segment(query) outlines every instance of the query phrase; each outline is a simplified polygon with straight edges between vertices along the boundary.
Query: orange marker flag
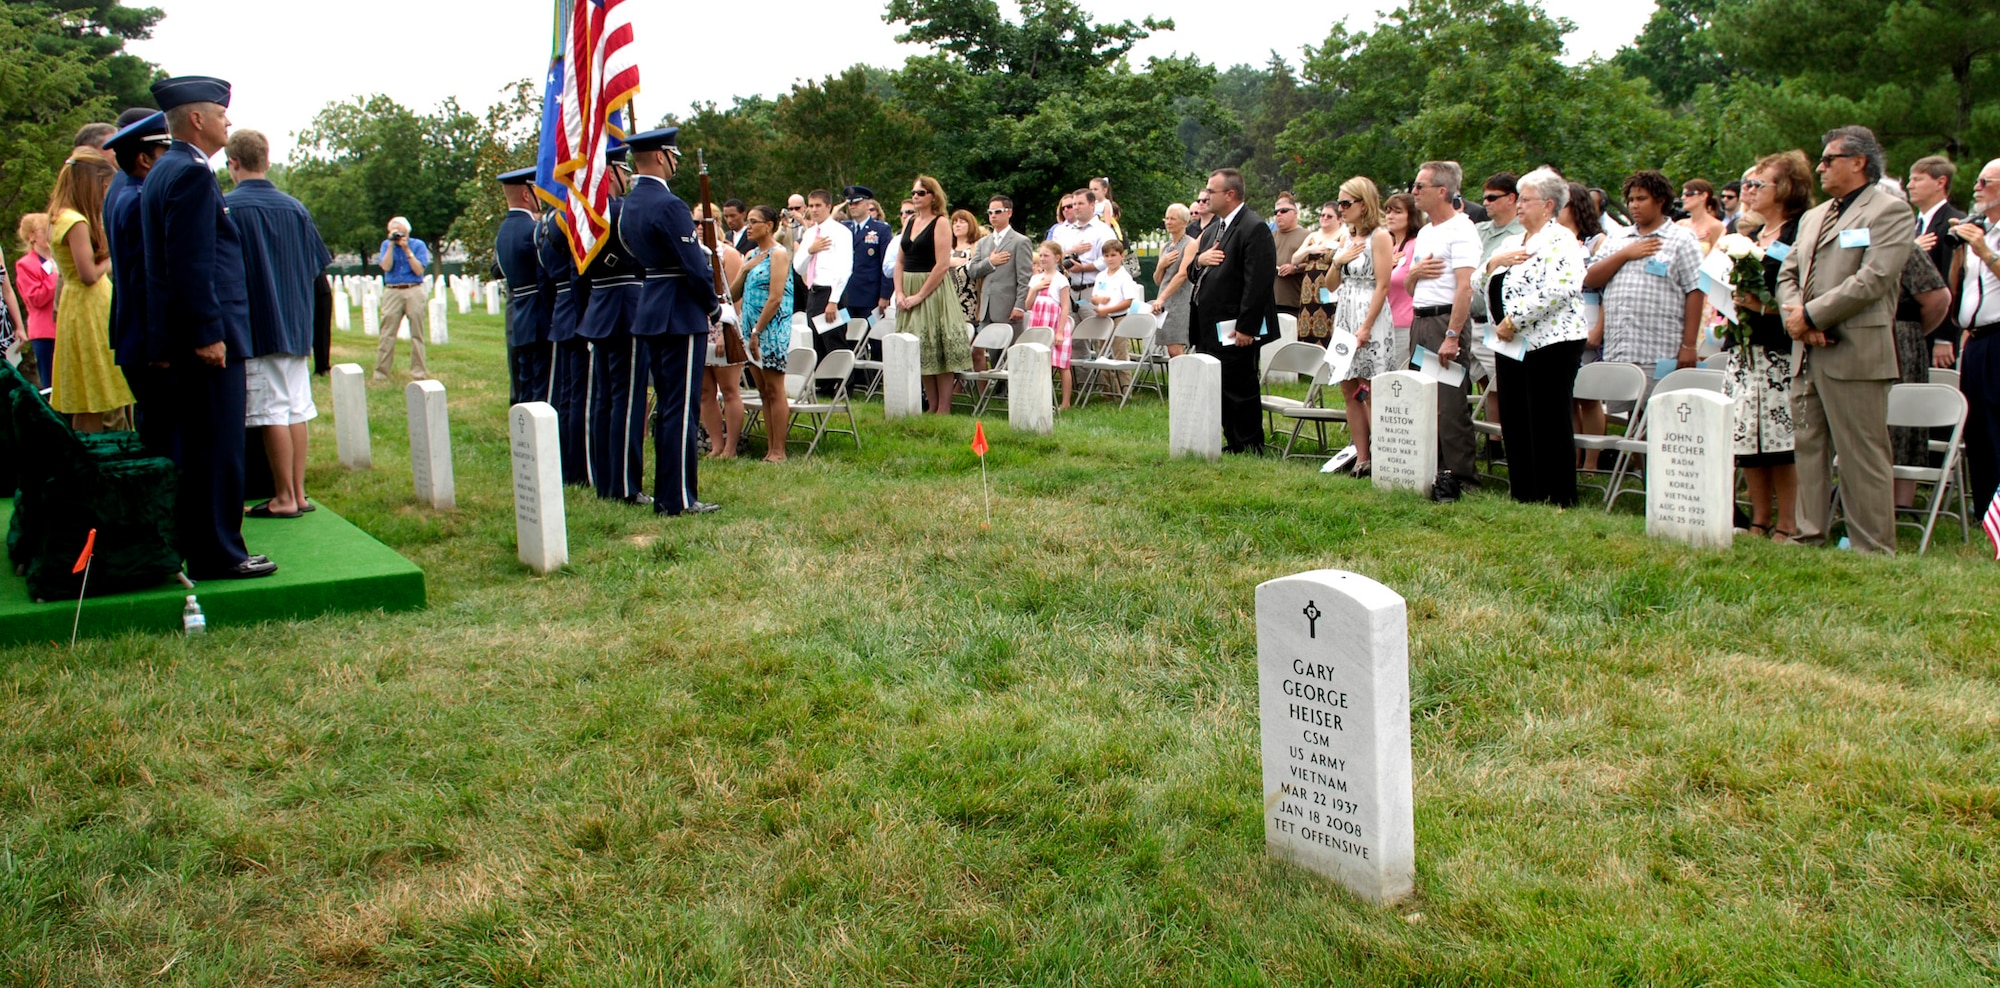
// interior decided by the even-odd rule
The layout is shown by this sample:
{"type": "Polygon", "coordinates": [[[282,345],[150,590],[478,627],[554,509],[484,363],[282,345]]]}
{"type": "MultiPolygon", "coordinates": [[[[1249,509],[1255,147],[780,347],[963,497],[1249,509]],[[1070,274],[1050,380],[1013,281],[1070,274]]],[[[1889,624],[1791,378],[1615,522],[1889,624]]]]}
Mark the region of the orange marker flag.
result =
{"type": "Polygon", "coordinates": [[[95,538],[97,531],[93,528],[89,532],[84,546],[72,569],[72,574],[83,573],[86,569],[93,555],[95,538]]]}
{"type": "Polygon", "coordinates": [[[989,449],[982,422],[976,422],[971,448],[980,459],[982,483],[982,491],[985,507],[985,519],[981,524],[980,528],[989,528],[991,519],[990,500],[990,491],[987,485],[985,457],[989,449]]]}

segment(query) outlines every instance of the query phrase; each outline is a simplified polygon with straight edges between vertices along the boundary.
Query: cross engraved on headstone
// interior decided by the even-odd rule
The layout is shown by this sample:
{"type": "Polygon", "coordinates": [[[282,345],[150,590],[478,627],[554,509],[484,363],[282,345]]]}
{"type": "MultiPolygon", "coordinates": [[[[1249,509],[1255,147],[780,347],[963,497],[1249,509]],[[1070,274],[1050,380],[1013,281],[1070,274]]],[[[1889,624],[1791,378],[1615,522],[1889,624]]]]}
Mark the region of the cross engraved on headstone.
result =
{"type": "Polygon", "coordinates": [[[1302,612],[1308,619],[1309,625],[1309,638],[1316,638],[1316,622],[1322,613],[1316,606],[1314,601],[1309,600],[1302,612]]]}
{"type": "Polygon", "coordinates": [[[1679,420],[1683,425],[1687,424],[1692,413],[1691,405],[1684,401],[1677,406],[1677,416],[1679,420]]]}
{"type": "Polygon", "coordinates": [[[1396,381],[1391,384],[1390,389],[1395,396],[1400,397],[1404,387],[1401,381],[1396,381]]]}

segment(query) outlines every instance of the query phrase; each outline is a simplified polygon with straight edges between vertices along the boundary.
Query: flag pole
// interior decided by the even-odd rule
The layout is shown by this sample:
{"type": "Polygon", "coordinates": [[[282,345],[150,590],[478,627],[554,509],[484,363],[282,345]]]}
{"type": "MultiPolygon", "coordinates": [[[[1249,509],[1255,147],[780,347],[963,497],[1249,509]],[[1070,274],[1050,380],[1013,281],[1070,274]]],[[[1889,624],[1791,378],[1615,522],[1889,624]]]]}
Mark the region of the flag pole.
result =
{"type": "Polygon", "coordinates": [[[985,521],[981,523],[981,528],[990,528],[991,519],[990,498],[990,492],[987,482],[986,461],[983,453],[979,458],[981,467],[982,491],[985,507],[985,521]]]}

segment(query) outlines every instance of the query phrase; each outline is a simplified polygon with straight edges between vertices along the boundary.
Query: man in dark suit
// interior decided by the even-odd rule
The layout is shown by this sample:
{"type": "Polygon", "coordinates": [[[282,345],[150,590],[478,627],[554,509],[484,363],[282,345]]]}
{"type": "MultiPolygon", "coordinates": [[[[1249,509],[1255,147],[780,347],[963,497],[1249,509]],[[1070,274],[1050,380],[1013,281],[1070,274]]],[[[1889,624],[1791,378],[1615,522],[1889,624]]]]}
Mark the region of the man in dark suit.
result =
{"type": "Polygon", "coordinates": [[[1277,267],[1273,235],[1262,217],[1245,205],[1245,187],[1240,171],[1225,168],[1213,172],[1207,182],[1211,220],[1200,238],[1191,324],[1192,341],[1197,351],[1216,357],[1222,363],[1222,422],[1226,452],[1262,454],[1264,447],[1260,412],[1259,349],[1278,335],[1273,293],[1277,267]],[[1234,323],[1226,333],[1219,327],[1224,323],[1234,323]]]}
{"type": "MultiPolygon", "coordinates": [[[[1911,202],[1917,211],[1917,249],[1926,253],[1942,274],[1949,278],[1953,255],[1959,243],[1949,232],[1967,215],[1949,201],[1950,187],[1957,168],[1950,159],[1940,156],[1927,156],[1912,163],[1906,186],[1911,202]]],[[[1956,366],[1956,346],[1960,330],[1953,317],[1948,316],[1932,334],[1932,366],[1946,368],[1956,366]]]]}
{"type": "Polygon", "coordinates": [[[627,139],[636,176],[616,223],[616,239],[643,267],[643,283],[634,330],[647,344],[658,409],[655,425],[655,513],[675,516],[713,512],[718,505],[698,500],[697,436],[701,382],[712,324],[736,322],[734,311],[722,303],[714,288],[714,271],[696,236],[691,209],[667,186],[678,166],[677,126],[634,134],[627,139]]]}
{"type": "Polygon", "coordinates": [[[536,242],[537,204],[532,185],[537,169],[529,167],[498,175],[509,208],[496,235],[495,255],[508,289],[506,323],[510,380],[510,405],[526,402],[549,402],[552,398],[552,380],[555,358],[549,330],[554,300],[553,290],[543,293],[548,278],[541,265],[536,242]]]}
{"type": "Polygon", "coordinates": [[[145,246],[147,320],[144,353],[149,364],[167,369],[180,473],[176,504],[178,541],[191,578],[201,579],[262,577],[278,568],[264,556],[248,554],[242,535],[246,401],[245,361],[252,356],[248,295],[240,240],[208,161],[228,142],[230,85],[219,79],[190,76],[157,81],[150,89],[166,114],[172,144],[149,173],[141,194],[141,223],[145,246]]]}

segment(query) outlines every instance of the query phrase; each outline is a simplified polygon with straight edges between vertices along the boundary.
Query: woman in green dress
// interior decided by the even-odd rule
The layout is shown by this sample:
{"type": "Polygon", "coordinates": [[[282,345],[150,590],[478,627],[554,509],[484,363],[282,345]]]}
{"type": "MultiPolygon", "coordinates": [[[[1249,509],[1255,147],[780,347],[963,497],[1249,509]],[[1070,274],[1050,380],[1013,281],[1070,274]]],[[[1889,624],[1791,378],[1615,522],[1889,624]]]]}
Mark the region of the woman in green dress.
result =
{"type": "Polygon", "coordinates": [[[933,413],[949,415],[956,374],[973,368],[968,328],[953,291],[940,291],[948,284],[953,238],[945,195],[935,177],[919,175],[910,194],[917,213],[903,231],[896,268],[897,303],[897,331],[918,337],[926,399],[933,413]]]}

